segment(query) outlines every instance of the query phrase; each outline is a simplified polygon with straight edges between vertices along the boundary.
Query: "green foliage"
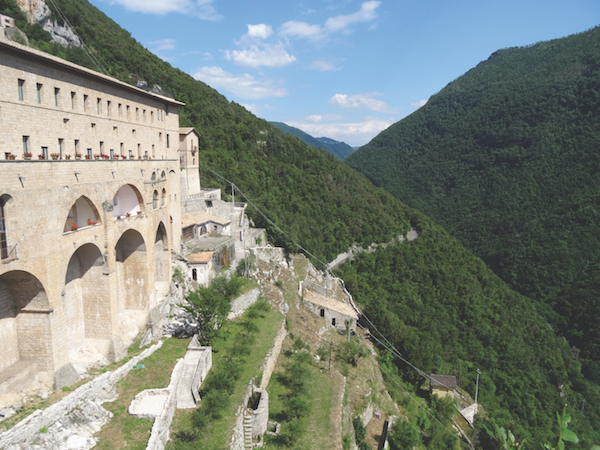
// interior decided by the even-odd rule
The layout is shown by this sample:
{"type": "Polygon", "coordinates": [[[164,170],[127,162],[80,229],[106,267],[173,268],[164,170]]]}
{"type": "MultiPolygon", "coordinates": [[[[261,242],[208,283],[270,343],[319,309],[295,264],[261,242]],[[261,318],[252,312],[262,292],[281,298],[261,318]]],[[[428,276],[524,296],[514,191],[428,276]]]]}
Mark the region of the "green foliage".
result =
{"type": "Polygon", "coordinates": [[[392,450],[400,450],[411,449],[421,443],[421,438],[418,427],[412,421],[398,421],[394,423],[389,439],[390,446],[392,450]]]}
{"type": "Polygon", "coordinates": [[[230,311],[230,301],[238,294],[243,282],[240,278],[233,276],[229,279],[221,276],[214,279],[209,287],[200,287],[188,293],[185,298],[189,304],[183,307],[195,318],[198,323],[197,329],[200,342],[206,345],[210,345],[214,339],[218,336],[221,328],[227,319],[227,316],[230,311]]]}
{"type": "Polygon", "coordinates": [[[355,436],[355,441],[359,450],[369,450],[370,448],[365,441],[367,435],[367,431],[360,417],[356,416],[352,420],[355,436]]]}
{"type": "MultiPolygon", "coordinates": [[[[413,221],[420,234],[417,240],[390,245],[374,252],[358,254],[353,262],[343,265],[339,272],[349,290],[381,332],[391,341],[405,358],[427,374],[441,364],[435,354],[442,360],[446,373],[458,375],[460,360],[462,365],[462,387],[474,396],[477,367],[483,371],[479,385],[479,398],[486,411],[505,425],[511,421],[516,422],[515,431],[529,440],[545,442],[551,434],[552,422],[545,412],[556,409],[562,403],[560,386],[575,405],[585,397],[588,404],[600,400],[598,388],[583,379],[580,365],[573,357],[573,352],[564,340],[556,337],[546,321],[526,298],[511,290],[479,260],[468,256],[468,251],[439,227],[422,216],[413,221]]],[[[600,418],[597,409],[589,407],[584,414],[576,411],[577,423],[589,439],[596,440],[600,428],[600,418]]],[[[424,381],[412,368],[396,360],[398,370],[406,382],[420,385],[424,381]]],[[[379,358],[384,368],[392,364],[390,356],[385,353],[379,358]]],[[[420,429],[430,429],[424,422],[420,429]]]]}
{"type": "Polygon", "coordinates": [[[600,328],[595,326],[600,310],[600,207],[598,201],[600,190],[598,143],[600,139],[600,47],[600,26],[583,33],[526,47],[500,50],[432,97],[424,107],[386,130],[347,159],[347,163],[412,207],[417,208],[442,225],[477,255],[515,290],[537,301],[554,326],[578,349],[586,376],[600,384],[600,328]]]}

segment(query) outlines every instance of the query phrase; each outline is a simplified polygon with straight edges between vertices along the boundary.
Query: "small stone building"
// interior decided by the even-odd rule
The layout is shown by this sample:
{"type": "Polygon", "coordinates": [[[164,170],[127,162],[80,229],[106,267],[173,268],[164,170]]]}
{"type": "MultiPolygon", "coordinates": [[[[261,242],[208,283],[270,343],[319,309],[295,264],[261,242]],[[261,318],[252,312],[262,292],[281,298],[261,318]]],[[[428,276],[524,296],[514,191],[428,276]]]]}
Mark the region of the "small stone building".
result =
{"type": "Polygon", "coordinates": [[[204,286],[206,287],[210,283],[213,266],[212,259],[214,252],[210,251],[198,251],[200,252],[191,253],[188,257],[189,275],[194,284],[204,286]]]}
{"type": "Polygon", "coordinates": [[[457,385],[455,376],[450,375],[430,374],[430,387],[431,393],[443,398],[450,396],[450,397],[454,398],[456,393],[457,385]]]}
{"type": "Polygon", "coordinates": [[[202,236],[206,234],[220,236],[231,236],[231,220],[211,215],[207,213],[198,211],[182,215],[182,231],[184,240],[190,240],[202,236]]]}
{"type": "Polygon", "coordinates": [[[351,305],[342,302],[336,299],[323,296],[304,288],[303,293],[303,297],[305,305],[309,310],[325,319],[327,326],[332,326],[342,331],[346,331],[346,321],[351,321],[350,328],[352,332],[356,332],[356,324],[358,320],[358,315],[351,305]]]}

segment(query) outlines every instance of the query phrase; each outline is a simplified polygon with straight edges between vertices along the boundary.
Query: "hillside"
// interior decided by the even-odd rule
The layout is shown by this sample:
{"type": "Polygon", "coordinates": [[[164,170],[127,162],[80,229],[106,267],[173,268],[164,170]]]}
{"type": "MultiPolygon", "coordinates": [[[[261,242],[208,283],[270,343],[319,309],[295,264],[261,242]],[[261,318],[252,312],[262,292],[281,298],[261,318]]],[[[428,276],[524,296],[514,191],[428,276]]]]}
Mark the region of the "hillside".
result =
{"type": "Polygon", "coordinates": [[[332,139],[324,137],[316,138],[308,134],[297,128],[293,127],[281,122],[268,122],[288,134],[291,134],[297,137],[310,146],[326,150],[333,155],[337,157],[341,160],[343,160],[355,150],[344,142],[340,142],[332,139]]]}
{"type": "MultiPolygon", "coordinates": [[[[401,349],[419,357],[418,363],[425,372],[439,366],[449,372],[456,371],[456,364],[485,367],[486,411],[499,421],[539,440],[552,436],[553,416],[563,402],[563,392],[575,406],[585,397],[589,407],[575,418],[577,430],[585,437],[599,441],[592,430],[600,430],[598,388],[581,377],[579,363],[563,342],[548,330],[548,325],[527,299],[511,291],[478,259],[423,215],[368,182],[366,178],[324,151],[309,147],[298,139],[255,117],[239,105],[229,102],[214,90],[151,54],[112,21],[83,0],[56,0],[60,7],[96,56],[113,76],[131,83],[140,80],[159,85],[187,104],[180,114],[182,126],[195,126],[202,136],[199,155],[202,162],[233,182],[271,219],[311,253],[328,260],[355,243],[367,246],[373,242],[387,242],[415,227],[421,235],[414,243],[389,247],[399,249],[399,257],[388,262],[390,270],[380,270],[382,262],[376,260],[383,251],[359,259],[356,276],[349,272],[347,277],[367,311],[401,349]],[[454,351],[442,341],[457,343],[459,339],[463,343],[454,351]],[[438,319],[445,324],[436,334],[431,332],[438,319]],[[389,307],[399,320],[383,313],[389,307]],[[416,322],[414,310],[418,312],[420,322],[416,322]]],[[[257,225],[268,228],[270,240],[292,251],[299,250],[287,237],[282,235],[250,206],[248,211],[257,225]]],[[[81,49],[64,49],[40,39],[34,43],[45,49],[87,66],[91,65],[81,49]]],[[[201,170],[203,185],[230,187],[206,170],[201,170]]],[[[405,379],[416,385],[417,381],[411,373],[405,371],[405,379]]],[[[466,386],[472,386],[472,377],[465,381],[466,386]]]]}
{"type": "Polygon", "coordinates": [[[441,224],[477,255],[515,290],[538,301],[553,323],[579,351],[588,377],[600,382],[600,330],[595,323],[600,309],[600,234],[598,225],[600,189],[598,144],[600,140],[600,27],[583,33],[527,47],[500,50],[432,97],[424,107],[382,133],[347,159],[347,163],[409,205],[420,210],[441,224]]]}

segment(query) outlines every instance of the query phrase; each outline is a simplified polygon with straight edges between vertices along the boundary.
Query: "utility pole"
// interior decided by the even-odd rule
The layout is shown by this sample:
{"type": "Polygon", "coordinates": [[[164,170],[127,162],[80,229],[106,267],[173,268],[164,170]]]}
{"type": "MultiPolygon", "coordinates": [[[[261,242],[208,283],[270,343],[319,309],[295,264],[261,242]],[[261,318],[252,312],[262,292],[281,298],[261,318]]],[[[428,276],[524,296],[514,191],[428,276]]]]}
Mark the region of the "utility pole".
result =
{"type": "Polygon", "coordinates": [[[329,364],[329,372],[331,372],[331,367],[332,351],[332,347],[333,343],[334,342],[330,341],[330,347],[329,364]]]}
{"type": "Polygon", "coordinates": [[[475,404],[477,404],[478,398],[478,390],[479,376],[481,373],[480,369],[477,369],[477,374],[476,389],[475,400],[475,404]]]}

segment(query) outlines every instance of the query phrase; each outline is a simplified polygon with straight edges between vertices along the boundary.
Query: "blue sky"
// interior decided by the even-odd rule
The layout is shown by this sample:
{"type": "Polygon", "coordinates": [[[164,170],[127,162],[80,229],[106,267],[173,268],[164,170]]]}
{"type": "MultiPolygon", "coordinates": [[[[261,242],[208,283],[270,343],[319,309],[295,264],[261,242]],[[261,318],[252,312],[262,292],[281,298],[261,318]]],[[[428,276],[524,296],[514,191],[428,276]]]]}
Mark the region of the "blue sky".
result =
{"type": "Polygon", "coordinates": [[[166,61],[213,87],[229,99],[241,104],[258,116],[271,121],[280,121],[299,128],[315,137],[326,136],[356,146],[365,144],[382,130],[418,109],[432,95],[499,49],[532,44],[581,32],[600,24],[600,1],[596,0],[335,0],[276,1],[272,0],[237,1],[231,0],[90,0],[94,5],[104,12],[147,48],[166,61]]]}

